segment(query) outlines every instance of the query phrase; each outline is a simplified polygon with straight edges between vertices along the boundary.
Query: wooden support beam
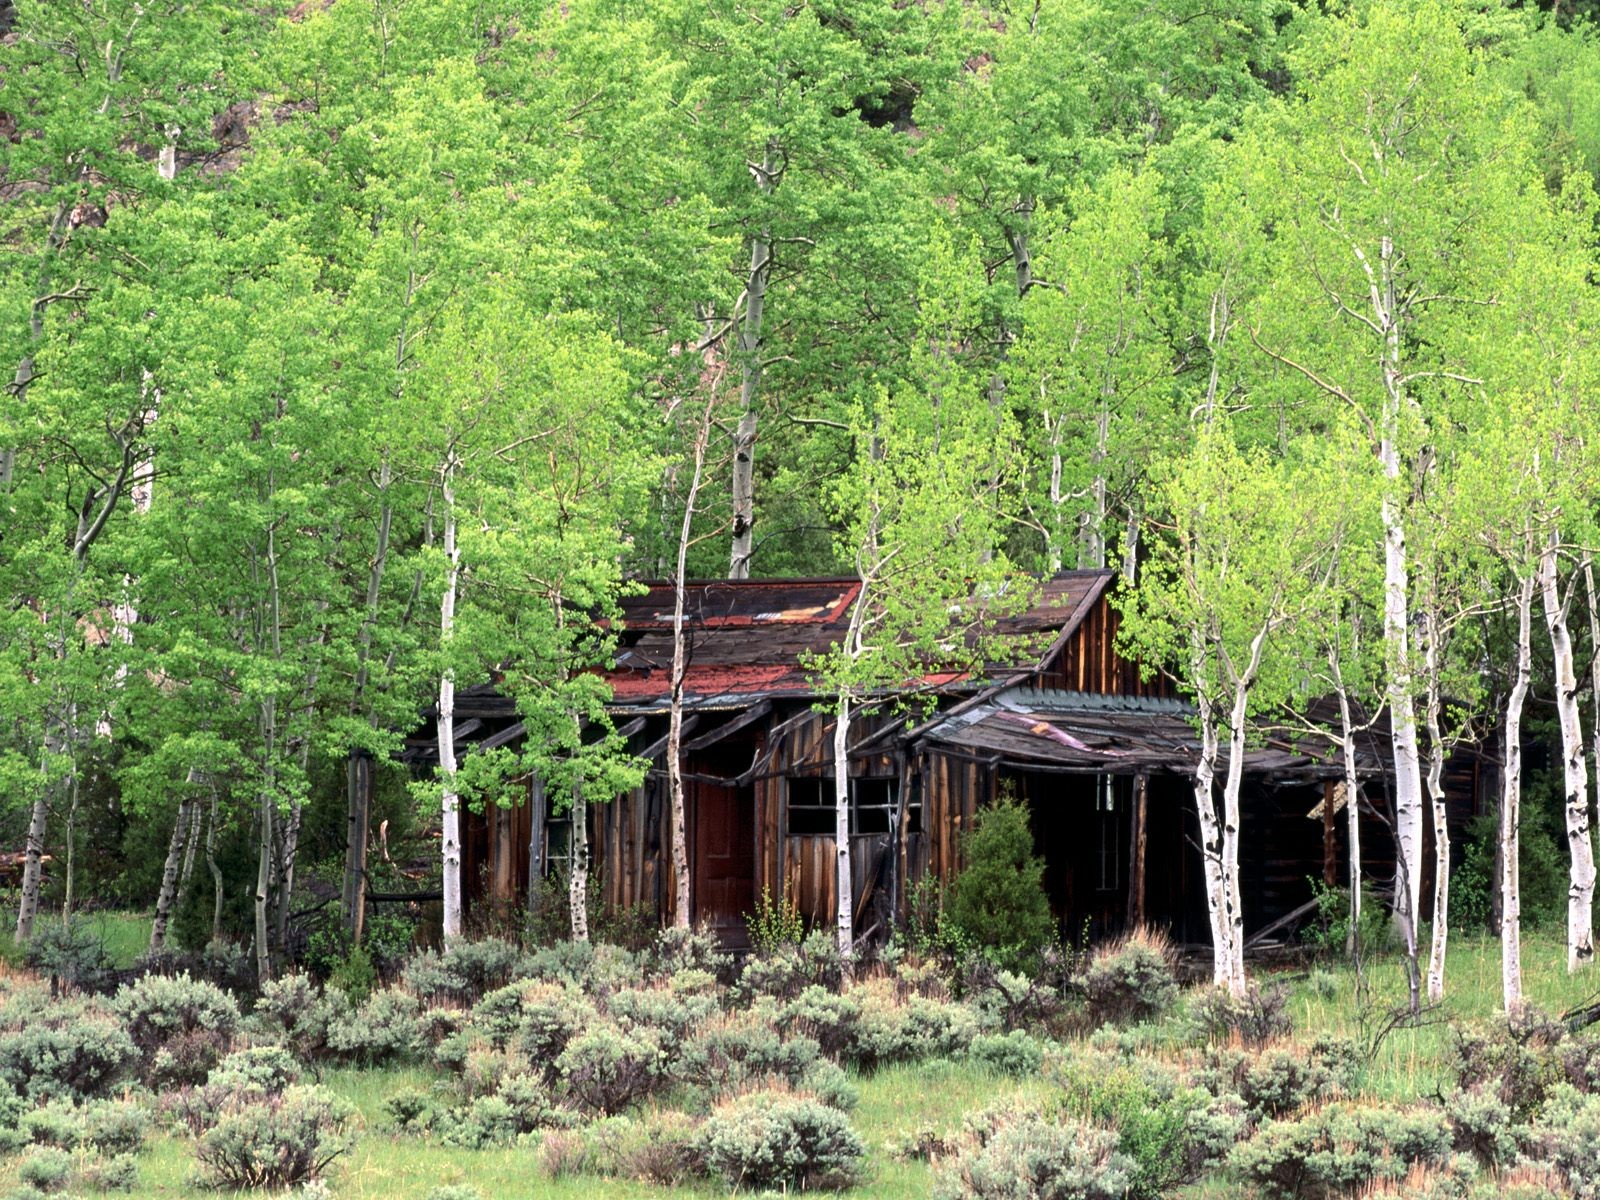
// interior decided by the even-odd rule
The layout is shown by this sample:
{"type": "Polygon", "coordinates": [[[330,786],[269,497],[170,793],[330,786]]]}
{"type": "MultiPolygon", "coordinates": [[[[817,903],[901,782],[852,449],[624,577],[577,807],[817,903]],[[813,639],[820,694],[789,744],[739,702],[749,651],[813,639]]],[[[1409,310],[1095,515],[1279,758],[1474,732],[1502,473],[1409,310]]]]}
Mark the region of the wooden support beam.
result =
{"type": "Polygon", "coordinates": [[[1338,785],[1330,780],[1324,783],[1324,797],[1322,807],[1324,884],[1331,889],[1339,884],[1334,815],[1335,805],[1335,795],[1338,785]]]}
{"type": "Polygon", "coordinates": [[[771,711],[772,705],[770,700],[762,700],[734,718],[698,737],[682,744],[683,752],[688,753],[707,748],[745,728],[764,717],[771,711]]]}
{"type": "Polygon", "coordinates": [[[1134,928],[1144,926],[1146,919],[1146,864],[1148,817],[1147,805],[1149,775],[1141,771],[1134,777],[1132,814],[1131,855],[1132,860],[1129,878],[1129,925],[1134,928]]]}

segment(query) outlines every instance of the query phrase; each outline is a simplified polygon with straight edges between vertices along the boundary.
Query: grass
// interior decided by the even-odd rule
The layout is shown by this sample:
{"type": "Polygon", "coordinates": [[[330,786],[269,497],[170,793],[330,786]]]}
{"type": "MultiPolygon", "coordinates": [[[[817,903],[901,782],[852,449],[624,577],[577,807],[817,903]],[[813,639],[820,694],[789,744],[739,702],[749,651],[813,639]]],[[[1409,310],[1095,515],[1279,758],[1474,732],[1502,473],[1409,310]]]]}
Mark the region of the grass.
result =
{"type": "MultiPolygon", "coordinates": [[[[153,921],[150,914],[119,911],[99,911],[81,915],[78,919],[90,928],[102,943],[114,967],[127,968],[148,949],[153,921]]],[[[8,919],[0,928],[0,959],[13,965],[20,965],[23,955],[14,938],[12,922],[8,919]]],[[[39,925],[61,921],[58,914],[41,912],[38,919],[39,925]]],[[[6,914],[11,918],[15,917],[14,907],[6,914]]]]}
{"type": "MultiPolygon", "coordinates": [[[[393,1132],[383,1102],[397,1091],[431,1087],[439,1077],[421,1069],[372,1071],[342,1069],[325,1072],[322,1082],[357,1108],[358,1140],[330,1177],[333,1195],[354,1200],[422,1200],[440,1184],[472,1184],[484,1198],[633,1200],[665,1194],[659,1186],[589,1176],[551,1180],[540,1171],[531,1146],[471,1151],[393,1132]]],[[[890,1067],[856,1080],[861,1101],[850,1119],[869,1147],[867,1178],[849,1195],[866,1200],[910,1200],[930,1194],[933,1173],[926,1163],[894,1161],[885,1150],[890,1142],[926,1126],[942,1132],[956,1131],[967,1113],[1013,1095],[1044,1103],[1051,1089],[1042,1079],[1005,1080],[961,1063],[933,1062],[890,1067]]],[[[1499,1008],[1499,942],[1486,938],[1458,938],[1447,963],[1447,1002],[1423,1027],[1395,1030],[1382,1042],[1364,1088],[1372,1098],[1403,1100],[1431,1093],[1442,1079],[1451,1036],[1444,1020],[1492,1018],[1499,1008]]],[[[1291,988],[1289,1004],[1297,1033],[1307,1037],[1326,1032],[1361,1038],[1372,1033],[1375,1014],[1405,1001],[1405,977],[1399,963],[1385,960],[1370,969],[1371,998],[1365,1015],[1357,1009],[1351,971],[1337,964],[1282,975],[1291,988]]],[[[1555,1013],[1592,999],[1600,986],[1600,968],[1572,979],[1566,975],[1559,931],[1532,932],[1524,943],[1524,965],[1527,999],[1555,1013]]],[[[137,1200],[217,1196],[190,1183],[194,1160],[188,1141],[163,1134],[153,1138],[140,1158],[140,1185],[131,1195],[137,1200]]],[[[126,951],[148,933],[147,917],[109,918],[106,929],[126,951]]],[[[1178,1193],[1186,1200],[1217,1200],[1240,1193],[1226,1177],[1214,1177],[1178,1193]]],[[[0,1165],[0,1196],[16,1185],[15,1162],[0,1165]]],[[[712,1183],[674,1191],[686,1197],[726,1194],[712,1183]]],[[[1168,1028],[1151,1030],[1157,1043],[1177,1040],[1171,1021],[1168,1028]]]]}

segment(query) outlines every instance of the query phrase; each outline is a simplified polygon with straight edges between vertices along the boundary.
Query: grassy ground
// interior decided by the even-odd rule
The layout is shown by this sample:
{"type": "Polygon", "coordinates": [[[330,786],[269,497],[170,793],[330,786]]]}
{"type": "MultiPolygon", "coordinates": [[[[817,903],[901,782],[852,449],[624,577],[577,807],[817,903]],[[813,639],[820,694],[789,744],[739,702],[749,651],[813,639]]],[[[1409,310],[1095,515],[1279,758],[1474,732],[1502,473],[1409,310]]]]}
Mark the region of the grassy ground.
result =
{"type": "MultiPolygon", "coordinates": [[[[103,944],[114,966],[120,968],[129,966],[148,949],[153,919],[149,914],[126,912],[107,911],[87,914],[79,918],[103,944]]],[[[23,958],[13,936],[13,921],[8,919],[0,927],[0,959],[18,966],[23,958]]],[[[58,914],[40,913],[40,925],[61,920],[58,914]]],[[[14,920],[14,907],[6,914],[14,920]]]]}
{"type": "MultiPolygon", "coordinates": [[[[473,1151],[448,1148],[419,1137],[395,1135],[383,1110],[384,1099],[398,1091],[429,1087],[435,1077],[425,1071],[338,1071],[327,1072],[322,1082],[355,1105],[360,1114],[357,1144],[330,1178],[333,1195],[361,1200],[420,1200],[440,1184],[470,1183],[488,1200],[500,1198],[639,1198],[663,1195],[663,1189],[652,1185],[588,1177],[551,1181],[539,1171],[532,1148],[473,1151]]],[[[929,1194],[932,1175],[927,1164],[895,1162],[885,1151],[886,1144],[923,1126],[954,1132],[966,1113],[1014,1093],[1044,1099],[1048,1088],[1041,1080],[1003,1080],[962,1064],[937,1062],[886,1069],[857,1080],[861,1100],[851,1119],[870,1149],[868,1177],[851,1195],[867,1200],[909,1200],[929,1194]]],[[[1444,1019],[1492,1018],[1499,1006],[1499,942],[1478,938],[1458,940],[1447,965],[1448,1002],[1425,1027],[1395,1030],[1382,1043],[1366,1082],[1366,1092],[1376,1098],[1405,1099],[1432,1092],[1440,1081],[1451,1035],[1444,1019]]],[[[1292,988],[1290,1006],[1297,1033],[1308,1037],[1324,1031],[1369,1039],[1376,1025],[1375,1015],[1405,1000],[1404,974],[1398,964],[1386,962],[1370,971],[1371,992],[1365,1016],[1355,1001],[1352,972],[1336,965],[1284,975],[1292,988]]],[[[1556,1013],[1593,998],[1600,985],[1600,968],[1573,979],[1564,974],[1564,950],[1557,934],[1533,934],[1524,945],[1527,998],[1556,1013]]],[[[193,1159],[187,1141],[165,1135],[154,1137],[140,1158],[141,1180],[135,1198],[216,1196],[189,1184],[193,1159]]],[[[1184,1190],[1184,1200],[1214,1200],[1239,1194],[1236,1185],[1218,1180],[1184,1190]]],[[[14,1166],[0,1169],[0,1196],[15,1186],[14,1166]]],[[[685,1196],[721,1194],[721,1188],[706,1184],[678,1191],[685,1196]]],[[[141,920],[116,922],[131,944],[141,920]]]]}

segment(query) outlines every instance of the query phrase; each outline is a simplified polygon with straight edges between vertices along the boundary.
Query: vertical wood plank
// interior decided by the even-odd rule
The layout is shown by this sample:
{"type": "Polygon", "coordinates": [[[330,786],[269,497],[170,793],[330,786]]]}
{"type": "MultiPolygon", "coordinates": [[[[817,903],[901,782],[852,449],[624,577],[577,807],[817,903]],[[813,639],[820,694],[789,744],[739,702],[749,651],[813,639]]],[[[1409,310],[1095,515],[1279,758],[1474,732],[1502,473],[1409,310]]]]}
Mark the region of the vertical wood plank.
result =
{"type": "Polygon", "coordinates": [[[1140,772],[1134,778],[1132,853],[1130,877],[1129,917],[1132,927],[1144,926],[1146,919],[1146,858],[1148,827],[1148,773],[1140,772]]]}

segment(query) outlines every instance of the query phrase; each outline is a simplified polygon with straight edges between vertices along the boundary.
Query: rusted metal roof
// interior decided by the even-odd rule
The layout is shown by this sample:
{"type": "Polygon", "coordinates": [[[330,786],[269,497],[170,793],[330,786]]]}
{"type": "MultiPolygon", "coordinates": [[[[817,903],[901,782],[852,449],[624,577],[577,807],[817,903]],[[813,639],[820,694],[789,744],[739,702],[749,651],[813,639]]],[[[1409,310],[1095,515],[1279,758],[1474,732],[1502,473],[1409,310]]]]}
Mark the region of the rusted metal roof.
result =
{"type": "MultiPolygon", "coordinates": [[[[1164,773],[1192,776],[1202,753],[1193,707],[1175,699],[1108,696],[1018,687],[931,724],[922,731],[922,743],[935,750],[990,762],[1003,762],[1011,768],[1109,774],[1164,773]]],[[[1277,781],[1339,777],[1343,770],[1329,738],[1302,732],[1291,735],[1285,730],[1280,738],[1270,734],[1246,750],[1244,770],[1248,775],[1271,776],[1277,781]]],[[[1358,764],[1362,774],[1382,772],[1387,764],[1364,746],[1358,764]]],[[[1225,743],[1219,751],[1217,774],[1226,770],[1228,751],[1225,743]]]]}
{"type": "MultiPolygon", "coordinates": [[[[685,606],[685,629],[689,653],[684,695],[695,706],[724,706],[777,697],[804,697],[817,694],[805,664],[809,656],[823,654],[838,642],[848,627],[851,605],[860,594],[858,580],[822,579],[695,582],[688,585],[685,606]]],[[[645,593],[624,600],[616,665],[607,675],[618,707],[640,708],[666,702],[669,695],[672,648],[673,585],[651,583],[645,593]]],[[[1019,652],[1010,662],[989,664],[991,673],[1028,668],[1050,659],[1103,593],[1113,574],[1108,571],[1074,571],[1045,580],[1031,607],[998,621],[996,633],[1015,640],[1019,652]]],[[[946,687],[964,682],[960,673],[932,672],[916,681],[915,688],[946,687]]]]}

